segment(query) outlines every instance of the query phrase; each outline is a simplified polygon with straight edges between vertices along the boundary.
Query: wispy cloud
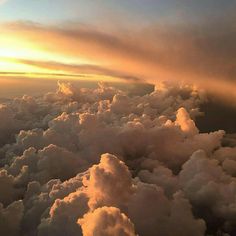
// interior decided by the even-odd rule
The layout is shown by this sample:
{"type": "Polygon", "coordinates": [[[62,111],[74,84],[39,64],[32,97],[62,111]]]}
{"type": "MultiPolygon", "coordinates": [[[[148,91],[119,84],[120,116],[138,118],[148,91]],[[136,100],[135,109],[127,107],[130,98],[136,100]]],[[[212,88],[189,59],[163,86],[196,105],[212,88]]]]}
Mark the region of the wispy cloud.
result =
{"type": "Polygon", "coordinates": [[[64,68],[70,71],[81,71],[85,70],[111,74],[118,76],[128,75],[128,77],[139,78],[154,82],[160,79],[184,80],[196,83],[222,93],[222,86],[226,88],[231,95],[235,95],[232,89],[236,87],[236,49],[235,45],[236,37],[236,30],[232,19],[219,19],[202,25],[176,26],[169,26],[164,28],[159,25],[152,26],[138,31],[136,30],[114,32],[103,30],[99,30],[95,27],[83,25],[74,24],[59,26],[48,26],[37,24],[30,22],[12,22],[5,25],[5,31],[10,34],[35,43],[45,50],[52,51],[69,56],[86,58],[97,62],[98,66],[85,65],[81,66],[75,65],[68,65],[58,62],[46,63],[29,61],[24,63],[37,64],[42,67],[64,68]]]}

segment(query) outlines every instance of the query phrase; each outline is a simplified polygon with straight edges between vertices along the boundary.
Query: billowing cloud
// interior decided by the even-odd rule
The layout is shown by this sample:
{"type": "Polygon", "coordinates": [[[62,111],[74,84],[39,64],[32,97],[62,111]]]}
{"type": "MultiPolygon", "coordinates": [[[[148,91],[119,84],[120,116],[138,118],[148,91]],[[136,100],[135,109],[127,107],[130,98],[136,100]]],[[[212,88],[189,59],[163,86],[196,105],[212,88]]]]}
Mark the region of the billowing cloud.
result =
{"type": "Polygon", "coordinates": [[[144,95],[134,95],[100,82],[97,88],[78,88],[72,83],[58,83],[58,90],[38,97],[25,96],[5,101],[0,107],[0,132],[1,136],[0,161],[0,234],[32,236],[77,235],[125,235],[155,236],[159,235],[174,236],[196,236],[224,234],[234,235],[236,231],[235,219],[236,169],[235,147],[223,147],[222,142],[225,132],[221,130],[209,133],[200,133],[194,119],[201,114],[199,107],[205,100],[204,93],[189,85],[168,83],[159,83],[153,91],[144,95]]]}
{"type": "Polygon", "coordinates": [[[105,236],[103,235],[112,236],[135,236],[135,232],[134,227],[132,223],[127,217],[127,216],[120,212],[120,210],[116,208],[112,207],[103,207],[95,210],[94,212],[84,215],[84,218],[79,220],[78,223],[82,226],[83,234],[85,236],[91,236],[96,234],[98,236],[105,236]]]}
{"type": "Polygon", "coordinates": [[[4,208],[2,204],[0,202],[0,231],[1,235],[18,236],[21,230],[21,222],[23,215],[24,208],[23,203],[22,201],[17,201],[12,203],[5,208],[4,208]]]}

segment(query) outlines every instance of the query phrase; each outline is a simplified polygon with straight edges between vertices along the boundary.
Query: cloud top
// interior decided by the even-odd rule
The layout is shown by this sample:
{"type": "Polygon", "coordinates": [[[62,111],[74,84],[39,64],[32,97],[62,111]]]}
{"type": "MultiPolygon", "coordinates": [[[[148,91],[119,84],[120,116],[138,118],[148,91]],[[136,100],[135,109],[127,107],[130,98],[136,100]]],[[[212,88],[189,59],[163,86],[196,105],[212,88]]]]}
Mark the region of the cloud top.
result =
{"type": "Polygon", "coordinates": [[[162,83],[156,86],[155,90],[144,95],[130,94],[126,91],[101,83],[95,88],[79,88],[72,83],[58,83],[58,90],[38,97],[25,96],[7,101],[0,106],[0,133],[1,137],[0,160],[0,204],[0,233],[12,236],[23,234],[27,236],[35,235],[44,236],[82,235],[153,236],[159,235],[174,236],[196,236],[224,234],[234,235],[236,229],[234,208],[236,190],[235,186],[236,166],[235,147],[223,147],[222,142],[225,132],[221,130],[210,133],[200,133],[194,120],[200,114],[199,105],[205,101],[204,94],[193,86],[182,84],[162,83]]]}

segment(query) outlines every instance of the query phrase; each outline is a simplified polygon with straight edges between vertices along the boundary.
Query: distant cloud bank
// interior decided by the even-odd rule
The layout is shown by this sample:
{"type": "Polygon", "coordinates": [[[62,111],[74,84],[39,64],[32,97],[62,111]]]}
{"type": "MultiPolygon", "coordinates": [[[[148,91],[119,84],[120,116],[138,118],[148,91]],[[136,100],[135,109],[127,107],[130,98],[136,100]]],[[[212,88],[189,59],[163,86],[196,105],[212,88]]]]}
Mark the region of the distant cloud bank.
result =
{"type": "Polygon", "coordinates": [[[235,16],[230,15],[219,18],[211,18],[210,22],[205,22],[194,25],[166,25],[164,28],[161,24],[152,25],[146,28],[125,30],[120,27],[119,31],[112,28],[107,27],[103,29],[94,26],[75,23],[66,23],[59,25],[42,25],[37,23],[21,21],[2,24],[2,33],[26,42],[33,42],[42,49],[48,52],[54,52],[65,57],[77,57],[93,62],[92,64],[73,64],[57,61],[56,56],[54,61],[30,60],[17,58],[20,63],[39,67],[44,69],[59,70],[67,71],[69,73],[93,73],[104,74],[125,79],[143,80],[155,83],[160,80],[170,80],[185,81],[196,83],[201,86],[220,96],[228,99],[235,98],[236,76],[235,68],[236,64],[236,50],[235,45],[236,37],[236,33],[234,24],[235,20],[235,16]]]}

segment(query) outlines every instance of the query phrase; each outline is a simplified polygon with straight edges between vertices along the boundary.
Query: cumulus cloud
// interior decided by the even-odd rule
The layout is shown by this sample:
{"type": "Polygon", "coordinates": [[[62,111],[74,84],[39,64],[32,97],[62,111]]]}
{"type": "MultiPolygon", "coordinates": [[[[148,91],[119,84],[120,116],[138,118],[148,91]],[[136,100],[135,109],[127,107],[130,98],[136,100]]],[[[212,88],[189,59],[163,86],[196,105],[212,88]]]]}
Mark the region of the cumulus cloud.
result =
{"type": "Polygon", "coordinates": [[[99,165],[91,167],[90,172],[89,179],[84,179],[84,184],[87,188],[87,193],[90,197],[89,205],[92,210],[95,207],[101,206],[105,204],[106,205],[117,206],[124,204],[128,199],[132,192],[132,186],[131,175],[126,165],[120,161],[114,156],[108,154],[104,154],[101,158],[99,165]]]}
{"type": "Polygon", "coordinates": [[[38,231],[40,236],[53,235],[81,235],[81,231],[80,227],[76,223],[77,219],[82,217],[88,210],[88,203],[87,205],[88,200],[86,194],[80,192],[76,192],[70,194],[62,200],[57,199],[52,206],[50,210],[50,217],[46,219],[42,219],[41,223],[38,227],[38,231]]]}
{"type": "Polygon", "coordinates": [[[181,84],[160,83],[153,91],[144,95],[134,95],[102,83],[95,89],[78,88],[71,83],[59,83],[57,91],[38,97],[25,96],[7,101],[0,106],[1,124],[15,124],[0,127],[2,140],[0,151],[0,233],[10,235],[40,236],[59,235],[134,235],[157,236],[155,235],[178,236],[192,235],[196,236],[224,234],[234,235],[236,230],[235,219],[236,170],[235,147],[226,147],[221,144],[226,132],[220,130],[210,133],[200,133],[194,119],[201,114],[198,106],[205,101],[204,94],[193,86],[181,84]]]}
{"type": "Polygon", "coordinates": [[[22,201],[17,201],[10,204],[10,205],[5,208],[4,208],[2,204],[0,204],[0,231],[1,235],[18,236],[21,230],[21,222],[23,215],[24,207],[22,201]]]}
{"type": "Polygon", "coordinates": [[[103,207],[95,210],[94,212],[85,214],[83,218],[78,221],[78,223],[82,226],[83,234],[85,236],[91,236],[96,234],[98,236],[135,236],[135,233],[134,226],[131,222],[127,217],[127,216],[120,212],[120,210],[116,208],[112,207],[103,207]]]}

